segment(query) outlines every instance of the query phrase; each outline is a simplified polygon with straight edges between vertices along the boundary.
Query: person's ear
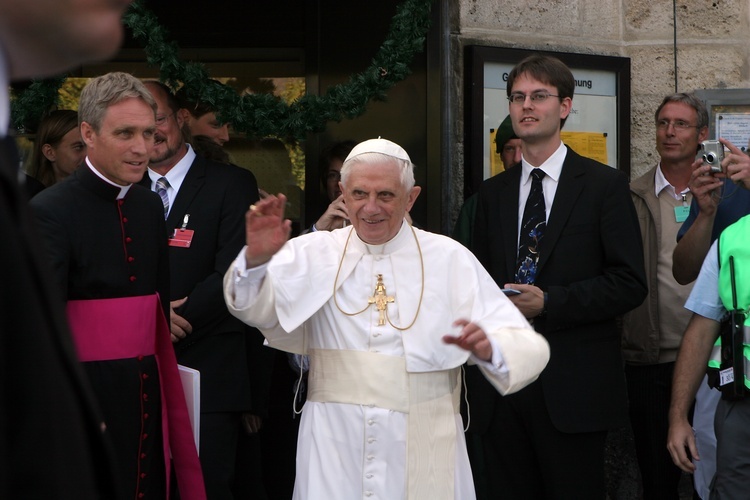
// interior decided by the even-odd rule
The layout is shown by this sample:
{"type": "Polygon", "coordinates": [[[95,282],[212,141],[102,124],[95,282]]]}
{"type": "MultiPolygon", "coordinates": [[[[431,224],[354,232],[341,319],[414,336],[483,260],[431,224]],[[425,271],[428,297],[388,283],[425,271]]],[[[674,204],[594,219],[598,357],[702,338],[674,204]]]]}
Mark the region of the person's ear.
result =
{"type": "Polygon", "coordinates": [[[182,128],[182,125],[186,123],[189,125],[190,123],[191,115],[189,110],[185,108],[180,108],[176,113],[176,118],[179,126],[182,128]]]}
{"type": "Polygon", "coordinates": [[[414,186],[410,191],[408,195],[408,199],[406,209],[407,212],[409,212],[413,206],[415,202],[421,191],[421,187],[419,186],[414,186]]]}
{"type": "Polygon", "coordinates": [[[182,129],[183,125],[187,123],[189,127],[189,120],[191,116],[189,111],[185,108],[180,108],[175,114],[175,119],[177,123],[179,128],[182,129]]]}
{"type": "Polygon", "coordinates": [[[707,138],[709,133],[709,129],[708,126],[703,126],[699,131],[698,137],[698,141],[701,142],[705,141],[707,138]]]}
{"type": "Polygon", "coordinates": [[[564,119],[567,118],[572,110],[572,100],[570,97],[566,97],[560,100],[560,119],[564,119]]]}
{"type": "Polygon", "coordinates": [[[93,128],[89,123],[85,121],[81,123],[81,135],[82,139],[88,148],[91,148],[95,140],[96,132],[93,128]]]}
{"type": "Polygon", "coordinates": [[[54,148],[49,144],[44,144],[41,150],[46,159],[51,162],[55,162],[56,160],[56,154],[54,148]]]}

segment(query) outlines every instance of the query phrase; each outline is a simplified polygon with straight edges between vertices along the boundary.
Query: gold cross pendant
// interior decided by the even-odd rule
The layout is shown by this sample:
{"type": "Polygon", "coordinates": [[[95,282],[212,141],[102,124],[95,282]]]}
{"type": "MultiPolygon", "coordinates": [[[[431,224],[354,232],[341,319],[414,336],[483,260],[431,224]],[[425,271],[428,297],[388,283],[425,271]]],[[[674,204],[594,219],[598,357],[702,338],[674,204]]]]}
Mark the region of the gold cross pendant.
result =
{"type": "Polygon", "coordinates": [[[377,274],[377,280],[373,297],[368,297],[368,304],[375,304],[379,314],[378,326],[382,326],[385,325],[385,319],[386,307],[388,303],[393,303],[396,299],[392,296],[388,296],[383,282],[383,278],[382,274],[377,274]]]}

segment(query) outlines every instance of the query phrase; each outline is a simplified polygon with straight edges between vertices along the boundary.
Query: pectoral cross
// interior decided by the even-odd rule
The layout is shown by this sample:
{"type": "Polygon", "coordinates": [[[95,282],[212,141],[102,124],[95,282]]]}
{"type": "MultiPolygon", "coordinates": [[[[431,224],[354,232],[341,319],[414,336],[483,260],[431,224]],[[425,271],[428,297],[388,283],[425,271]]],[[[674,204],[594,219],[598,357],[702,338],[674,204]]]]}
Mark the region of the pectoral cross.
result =
{"type": "Polygon", "coordinates": [[[375,304],[379,314],[379,320],[377,325],[381,326],[385,325],[385,318],[386,308],[388,303],[393,303],[396,299],[392,296],[388,296],[383,282],[383,278],[382,274],[377,274],[377,280],[373,297],[368,297],[368,304],[375,304]]]}

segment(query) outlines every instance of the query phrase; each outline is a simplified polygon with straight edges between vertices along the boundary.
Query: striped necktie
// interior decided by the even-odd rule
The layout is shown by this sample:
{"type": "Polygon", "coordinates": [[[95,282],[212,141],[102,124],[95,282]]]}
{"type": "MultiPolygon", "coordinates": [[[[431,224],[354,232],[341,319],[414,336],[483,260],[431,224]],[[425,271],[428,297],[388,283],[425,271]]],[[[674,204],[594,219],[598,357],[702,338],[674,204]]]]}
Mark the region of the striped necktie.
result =
{"type": "Polygon", "coordinates": [[[165,177],[160,177],[156,182],[156,192],[160,197],[162,201],[164,210],[164,217],[166,220],[169,210],[169,198],[167,193],[167,189],[171,186],[168,181],[165,177]]]}

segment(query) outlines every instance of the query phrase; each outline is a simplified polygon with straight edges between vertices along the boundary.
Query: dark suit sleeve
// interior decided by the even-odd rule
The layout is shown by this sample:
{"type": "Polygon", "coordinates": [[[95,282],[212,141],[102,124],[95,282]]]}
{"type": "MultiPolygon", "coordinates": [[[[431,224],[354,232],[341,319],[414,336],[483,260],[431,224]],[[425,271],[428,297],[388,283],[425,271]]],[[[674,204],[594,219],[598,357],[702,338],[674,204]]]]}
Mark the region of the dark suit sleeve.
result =
{"type": "Polygon", "coordinates": [[[476,196],[474,213],[469,222],[473,227],[469,247],[475,256],[500,286],[509,281],[508,277],[503,274],[502,266],[495,261],[502,262],[502,258],[497,258],[497,251],[502,249],[502,243],[496,241],[500,227],[500,220],[496,220],[494,225],[491,225],[488,214],[492,205],[491,200],[492,195],[488,195],[488,191],[484,185],[476,196]],[[493,248],[495,248],[495,259],[493,259],[493,248]]]}
{"type": "MultiPolygon", "coordinates": [[[[158,273],[156,286],[168,326],[170,323],[170,316],[171,312],[170,299],[170,271],[168,245],[166,238],[160,238],[158,245],[158,273]]],[[[166,230],[166,226],[163,221],[159,217],[159,234],[167,234],[166,230]]],[[[163,210],[160,199],[158,205],[159,210],[163,210]]]]}
{"type": "Polygon", "coordinates": [[[68,281],[70,261],[70,236],[64,225],[59,219],[59,211],[54,209],[56,204],[47,200],[47,197],[37,196],[31,202],[31,208],[36,220],[38,229],[42,237],[38,244],[42,247],[42,253],[50,264],[48,268],[53,270],[55,280],[64,300],[67,300],[68,281]]]}
{"type": "MultiPolygon", "coordinates": [[[[607,182],[602,185],[601,205],[589,208],[597,212],[601,256],[594,255],[581,238],[580,258],[591,260],[590,266],[574,266],[582,275],[580,280],[572,280],[565,286],[549,285],[548,290],[547,324],[549,329],[564,328],[574,325],[609,320],[639,306],[646,297],[647,291],[642,250],[642,241],[636,213],[631,199],[626,176],[618,171],[617,175],[605,177],[607,182]],[[602,259],[596,264],[597,259],[602,259]]],[[[567,257],[572,258],[570,252],[566,252],[567,257]]]]}
{"type": "Polygon", "coordinates": [[[188,301],[177,311],[190,322],[196,337],[207,332],[205,327],[213,324],[229,315],[223,296],[223,276],[242,248],[245,243],[244,217],[250,205],[259,199],[256,179],[250,172],[236,167],[236,174],[223,180],[228,184],[223,199],[215,201],[221,203],[221,209],[213,272],[197,284],[188,295],[188,301]]]}

